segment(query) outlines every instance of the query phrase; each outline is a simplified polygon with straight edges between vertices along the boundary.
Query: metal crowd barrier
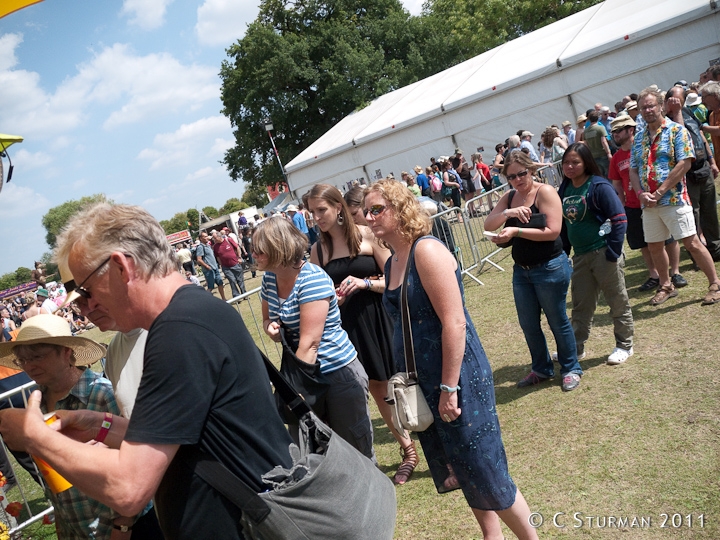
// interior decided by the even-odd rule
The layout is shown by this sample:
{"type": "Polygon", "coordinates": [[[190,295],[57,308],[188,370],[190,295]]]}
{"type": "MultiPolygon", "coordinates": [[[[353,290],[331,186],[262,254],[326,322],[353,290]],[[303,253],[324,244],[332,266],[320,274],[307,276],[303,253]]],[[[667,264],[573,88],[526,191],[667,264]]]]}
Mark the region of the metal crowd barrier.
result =
{"type": "Polygon", "coordinates": [[[440,239],[444,243],[457,259],[462,275],[471,278],[479,284],[484,285],[482,281],[474,275],[474,271],[481,272],[485,264],[489,264],[501,271],[505,270],[491,259],[496,254],[502,251],[483,234],[484,229],[483,224],[485,218],[502,196],[508,187],[507,182],[488,192],[483,193],[467,201],[464,210],[457,207],[448,208],[441,204],[441,211],[433,216],[433,225],[432,234],[440,239]]]}
{"type": "MultiPolygon", "coordinates": [[[[55,512],[51,502],[47,499],[47,507],[40,512],[34,513],[26,492],[20,479],[22,467],[15,467],[10,457],[11,454],[2,440],[2,448],[7,458],[7,462],[13,473],[18,485],[7,491],[13,491],[17,488],[20,494],[21,502],[29,517],[25,521],[18,523],[16,519],[5,510],[10,502],[6,493],[0,492],[3,497],[0,503],[0,526],[3,530],[0,534],[0,538],[4,534],[11,538],[20,538],[20,532],[28,526],[55,512]]],[[[21,395],[25,406],[30,393],[37,387],[36,382],[30,382],[1,394],[0,395],[0,403],[5,408],[15,408],[11,400],[17,395],[21,395]]],[[[36,477],[42,481],[42,477],[35,466],[36,477]]],[[[37,503],[37,499],[33,499],[33,503],[37,503]]],[[[42,498],[46,498],[43,491],[42,498]]],[[[44,484],[40,487],[44,488],[44,484]]]]}
{"type": "Polygon", "coordinates": [[[269,359],[273,361],[279,366],[281,355],[281,349],[279,344],[272,341],[265,333],[262,326],[262,312],[260,295],[261,287],[256,288],[231,299],[227,300],[227,303],[234,307],[241,316],[245,324],[258,347],[262,350],[269,359]]]}

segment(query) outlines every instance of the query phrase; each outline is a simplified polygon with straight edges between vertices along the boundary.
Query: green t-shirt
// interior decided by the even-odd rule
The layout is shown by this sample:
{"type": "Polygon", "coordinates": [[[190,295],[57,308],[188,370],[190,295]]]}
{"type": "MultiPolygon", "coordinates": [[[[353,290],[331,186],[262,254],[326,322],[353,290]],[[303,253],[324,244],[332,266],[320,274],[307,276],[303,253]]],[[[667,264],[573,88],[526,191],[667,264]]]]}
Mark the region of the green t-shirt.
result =
{"type": "Polygon", "coordinates": [[[591,176],[583,185],[576,189],[571,182],[567,185],[562,202],[563,216],[566,221],[568,237],[576,256],[606,247],[606,238],[599,235],[601,223],[596,218],[592,212],[588,209],[587,196],[591,182],[591,176]]]}
{"type": "Polygon", "coordinates": [[[607,138],[607,132],[604,126],[598,123],[592,124],[587,128],[586,127],[583,137],[594,158],[602,157],[606,157],[606,153],[602,143],[602,138],[607,138]]]}

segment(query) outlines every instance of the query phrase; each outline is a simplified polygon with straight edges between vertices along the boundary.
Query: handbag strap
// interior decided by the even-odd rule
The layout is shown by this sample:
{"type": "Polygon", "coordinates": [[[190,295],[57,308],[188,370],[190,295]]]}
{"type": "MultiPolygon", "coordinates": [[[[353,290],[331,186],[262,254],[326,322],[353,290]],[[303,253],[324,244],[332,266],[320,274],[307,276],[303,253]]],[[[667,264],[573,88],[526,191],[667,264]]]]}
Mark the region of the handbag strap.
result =
{"type": "MultiPolygon", "coordinates": [[[[196,474],[235,505],[242,510],[244,514],[256,524],[260,523],[270,514],[270,508],[262,498],[249,486],[219,461],[200,449],[197,445],[181,448],[182,458],[186,464],[193,468],[196,474]]],[[[277,392],[295,415],[300,418],[312,411],[304,399],[291,385],[262,351],[258,349],[269,377],[277,392]]]]}
{"type": "Polygon", "coordinates": [[[415,358],[413,340],[410,322],[410,316],[407,296],[408,284],[408,280],[412,261],[414,256],[414,252],[417,240],[413,244],[409,253],[403,282],[401,292],[401,318],[402,324],[404,353],[406,364],[406,371],[409,378],[417,380],[417,375],[415,358]]]}

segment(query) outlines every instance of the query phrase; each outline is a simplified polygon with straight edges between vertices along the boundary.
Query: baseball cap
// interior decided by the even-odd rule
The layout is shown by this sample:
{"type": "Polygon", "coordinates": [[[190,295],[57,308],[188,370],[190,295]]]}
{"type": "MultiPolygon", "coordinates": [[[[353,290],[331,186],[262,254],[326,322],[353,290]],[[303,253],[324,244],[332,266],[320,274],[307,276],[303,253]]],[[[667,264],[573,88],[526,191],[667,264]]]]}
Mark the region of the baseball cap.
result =
{"type": "Polygon", "coordinates": [[[635,101],[629,101],[626,105],[625,110],[629,111],[632,110],[637,109],[637,102],[635,101]]]}
{"type": "Polygon", "coordinates": [[[528,137],[532,137],[535,135],[532,132],[528,131],[523,131],[521,137],[525,137],[530,136],[528,137]]]}

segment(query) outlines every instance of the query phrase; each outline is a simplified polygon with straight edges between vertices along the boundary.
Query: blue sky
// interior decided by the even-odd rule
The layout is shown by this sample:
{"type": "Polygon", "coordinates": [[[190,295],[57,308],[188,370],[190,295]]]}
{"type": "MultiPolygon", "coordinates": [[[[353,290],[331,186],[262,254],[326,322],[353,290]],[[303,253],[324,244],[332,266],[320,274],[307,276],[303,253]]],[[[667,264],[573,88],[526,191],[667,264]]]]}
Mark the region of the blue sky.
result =
{"type": "MultiPolygon", "coordinates": [[[[242,196],[242,183],[233,183],[219,162],[233,141],[230,123],[221,113],[219,69],[227,47],[243,36],[247,25],[257,16],[259,0],[71,0],[47,0],[0,19],[0,133],[20,135],[26,139],[8,150],[15,168],[12,181],[0,191],[0,230],[5,254],[0,260],[0,275],[34,263],[48,248],[40,219],[51,208],[72,199],[102,192],[117,202],[141,205],[161,220],[192,207],[221,206],[228,198],[242,196]]],[[[404,0],[405,7],[413,14],[419,14],[423,0],[404,0]]],[[[294,156],[282,156],[286,162],[294,156]]]]}

